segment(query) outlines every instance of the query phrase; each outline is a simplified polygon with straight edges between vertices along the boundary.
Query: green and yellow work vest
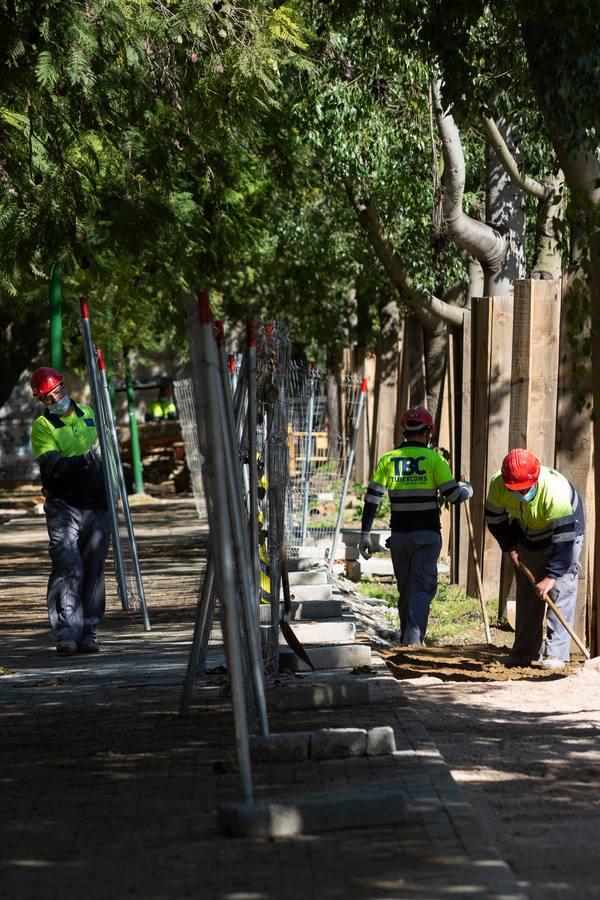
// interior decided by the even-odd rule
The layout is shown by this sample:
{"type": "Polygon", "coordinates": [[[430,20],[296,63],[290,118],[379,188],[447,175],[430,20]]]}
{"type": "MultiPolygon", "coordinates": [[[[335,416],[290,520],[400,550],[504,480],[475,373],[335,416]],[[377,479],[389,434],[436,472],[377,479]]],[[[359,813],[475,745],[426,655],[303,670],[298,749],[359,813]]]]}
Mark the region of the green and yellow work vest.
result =
{"type": "Polygon", "coordinates": [[[92,407],[84,404],[75,404],[73,400],[74,411],[68,417],[60,417],[47,412],[33,422],[31,441],[33,452],[37,459],[46,453],[53,451],[58,451],[62,457],[67,458],[87,453],[95,444],[97,437],[95,413],[92,407]]]}
{"type": "Polygon", "coordinates": [[[440,531],[438,492],[442,493],[451,502],[456,502],[461,490],[446,461],[440,454],[421,443],[405,442],[399,447],[383,455],[378,462],[365,497],[365,512],[363,516],[363,530],[370,530],[377,506],[388,490],[391,506],[391,517],[390,526],[392,531],[406,533],[419,530],[440,531]]]}

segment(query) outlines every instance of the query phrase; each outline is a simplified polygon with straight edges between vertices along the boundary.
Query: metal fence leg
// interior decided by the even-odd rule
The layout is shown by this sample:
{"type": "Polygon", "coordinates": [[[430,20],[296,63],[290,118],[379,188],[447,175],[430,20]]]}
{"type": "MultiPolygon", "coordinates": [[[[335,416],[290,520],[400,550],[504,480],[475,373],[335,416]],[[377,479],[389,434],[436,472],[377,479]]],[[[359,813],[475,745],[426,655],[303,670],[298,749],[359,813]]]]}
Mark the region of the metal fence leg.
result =
{"type": "Polygon", "coordinates": [[[106,368],[102,354],[99,349],[98,358],[100,377],[101,395],[104,405],[104,415],[112,440],[112,444],[114,451],[114,456],[113,460],[117,475],[121,501],[131,550],[134,573],[145,631],[151,631],[142,578],[136,541],[128,499],[122,463],[120,455],[118,437],[110,400],[110,392],[106,372],[106,368]]]}
{"type": "Polygon", "coordinates": [[[115,573],[123,610],[129,610],[128,592],[122,555],[116,505],[115,493],[110,466],[111,462],[103,411],[103,406],[100,393],[96,368],[95,352],[92,337],[87,298],[80,299],[81,325],[86,363],[90,380],[91,392],[97,419],[100,425],[97,430],[101,449],[102,461],[113,542],[113,553],[115,565],[115,573]]]}

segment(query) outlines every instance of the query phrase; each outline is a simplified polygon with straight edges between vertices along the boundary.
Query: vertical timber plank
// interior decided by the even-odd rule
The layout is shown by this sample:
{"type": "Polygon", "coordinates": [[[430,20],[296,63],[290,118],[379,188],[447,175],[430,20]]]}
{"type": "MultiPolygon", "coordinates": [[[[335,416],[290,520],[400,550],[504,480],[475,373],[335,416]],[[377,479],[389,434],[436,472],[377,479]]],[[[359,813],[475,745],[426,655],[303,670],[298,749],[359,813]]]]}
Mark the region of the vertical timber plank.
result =
{"type": "MultiPolygon", "coordinates": [[[[459,477],[463,477],[467,480],[471,481],[471,467],[470,452],[472,437],[472,384],[473,380],[472,363],[472,338],[471,334],[472,324],[472,314],[470,310],[465,310],[464,314],[462,334],[457,341],[457,382],[461,385],[462,394],[457,405],[461,407],[460,422],[460,472],[454,472],[459,477]]],[[[469,539],[464,504],[459,504],[456,517],[458,524],[457,584],[466,586],[470,555],[469,539]]]]}
{"type": "MultiPolygon", "coordinates": [[[[593,590],[594,528],[595,514],[594,487],[594,451],[593,428],[589,409],[584,406],[580,411],[576,407],[574,395],[575,387],[573,374],[574,362],[574,351],[568,338],[568,317],[573,292],[587,290],[582,282],[573,284],[566,276],[562,282],[562,305],[560,327],[555,467],[574,484],[582,497],[586,520],[586,534],[581,557],[574,628],[580,639],[589,638],[593,590]]],[[[578,387],[585,401],[591,401],[591,380],[588,366],[583,370],[578,387]]],[[[589,319],[578,322],[582,339],[589,337],[591,326],[589,319]]]]}
{"type": "MultiPolygon", "coordinates": [[[[476,547],[479,560],[482,561],[484,523],[483,514],[486,491],[489,400],[490,378],[490,342],[492,301],[488,298],[472,298],[472,436],[470,466],[471,481],[473,486],[472,515],[476,547]]],[[[471,596],[477,596],[478,592],[476,576],[471,553],[469,548],[467,591],[471,596]]]]}
{"type": "MultiPolygon", "coordinates": [[[[508,448],[510,412],[513,315],[514,297],[491,297],[492,310],[491,319],[491,340],[488,444],[486,462],[486,489],[490,479],[500,467],[508,448]]],[[[484,536],[484,545],[482,569],[483,585],[486,598],[499,597],[500,577],[502,558],[502,553],[495,539],[483,524],[484,536]]]]}

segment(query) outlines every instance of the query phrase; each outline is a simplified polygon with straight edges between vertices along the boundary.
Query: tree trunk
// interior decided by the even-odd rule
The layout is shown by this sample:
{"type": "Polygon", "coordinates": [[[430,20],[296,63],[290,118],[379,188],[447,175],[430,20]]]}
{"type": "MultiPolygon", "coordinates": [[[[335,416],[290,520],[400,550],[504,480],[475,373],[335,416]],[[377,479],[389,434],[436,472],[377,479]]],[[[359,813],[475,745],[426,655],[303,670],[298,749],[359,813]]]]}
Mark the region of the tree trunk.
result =
{"type": "Polygon", "coordinates": [[[435,433],[439,434],[442,406],[444,383],[446,374],[448,345],[447,340],[447,329],[441,322],[435,332],[428,332],[425,336],[425,348],[427,407],[434,421],[435,433]]]}
{"type": "MultiPolygon", "coordinates": [[[[515,186],[506,172],[489,141],[486,146],[486,219],[503,236],[507,243],[507,250],[501,266],[484,267],[485,277],[484,293],[488,296],[509,296],[513,291],[514,281],[524,277],[526,272],[524,243],[525,235],[525,206],[523,192],[515,186]]],[[[496,124],[511,153],[516,156],[509,129],[501,118],[496,124]]]]}
{"type": "Polygon", "coordinates": [[[559,241],[559,236],[555,223],[562,220],[564,216],[564,176],[561,170],[557,175],[548,175],[545,181],[551,188],[548,198],[539,200],[536,224],[536,255],[531,277],[535,279],[560,279],[562,272],[562,256],[559,241]]]}
{"type": "Polygon", "coordinates": [[[384,290],[380,310],[380,328],[377,342],[376,359],[375,388],[371,450],[371,471],[374,470],[377,459],[394,447],[394,431],[398,384],[399,309],[391,290],[384,290]]]}
{"type": "Polygon", "coordinates": [[[339,456],[340,450],[339,442],[340,436],[339,405],[339,390],[340,368],[338,360],[328,353],[327,368],[327,381],[326,385],[327,397],[328,423],[328,454],[330,458],[335,459],[339,456]]]}
{"type": "Polygon", "coordinates": [[[434,111],[439,134],[441,138],[444,163],[444,170],[442,178],[444,227],[448,237],[473,256],[479,260],[488,279],[503,271],[504,262],[508,249],[507,238],[494,228],[467,215],[462,208],[466,176],[464,156],[458,130],[452,116],[443,109],[441,94],[441,86],[438,82],[433,88],[434,111]]]}

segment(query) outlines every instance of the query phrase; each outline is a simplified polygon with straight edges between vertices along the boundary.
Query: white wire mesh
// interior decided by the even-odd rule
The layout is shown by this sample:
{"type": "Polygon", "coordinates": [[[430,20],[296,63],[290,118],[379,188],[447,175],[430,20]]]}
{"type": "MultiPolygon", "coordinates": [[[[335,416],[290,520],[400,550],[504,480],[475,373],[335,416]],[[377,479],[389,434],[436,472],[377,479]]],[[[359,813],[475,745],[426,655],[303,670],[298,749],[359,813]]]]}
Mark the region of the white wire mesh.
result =
{"type": "Polygon", "coordinates": [[[289,410],[287,387],[289,368],[290,344],[286,326],[283,322],[258,327],[256,354],[257,360],[257,448],[260,482],[260,527],[259,556],[262,604],[268,603],[269,617],[262,612],[265,672],[269,675],[277,674],[279,665],[279,619],[281,572],[285,546],[285,510],[289,471],[288,444],[289,410]]]}
{"type": "Polygon", "coordinates": [[[191,378],[178,380],[173,382],[175,397],[185,449],[187,466],[190,472],[191,484],[197,511],[200,518],[205,515],[205,509],[204,494],[202,482],[202,466],[204,458],[200,450],[196,422],[196,411],[193,382],[191,378]]]}
{"type": "Polygon", "coordinates": [[[32,422],[31,418],[13,417],[2,417],[0,421],[0,481],[24,481],[39,478],[39,469],[31,448],[31,436],[32,422]]]}
{"type": "Polygon", "coordinates": [[[286,536],[288,551],[291,556],[307,555],[329,557],[341,503],[350,450],[350,442],[358,412],[362,378],[348,373],[335,382],[335,390],[327,397],[325,380],[316,369],[296,364],[290,367],[289,389],[290,393],[289,461],[290,469],[286,523],[286,536]]]}

